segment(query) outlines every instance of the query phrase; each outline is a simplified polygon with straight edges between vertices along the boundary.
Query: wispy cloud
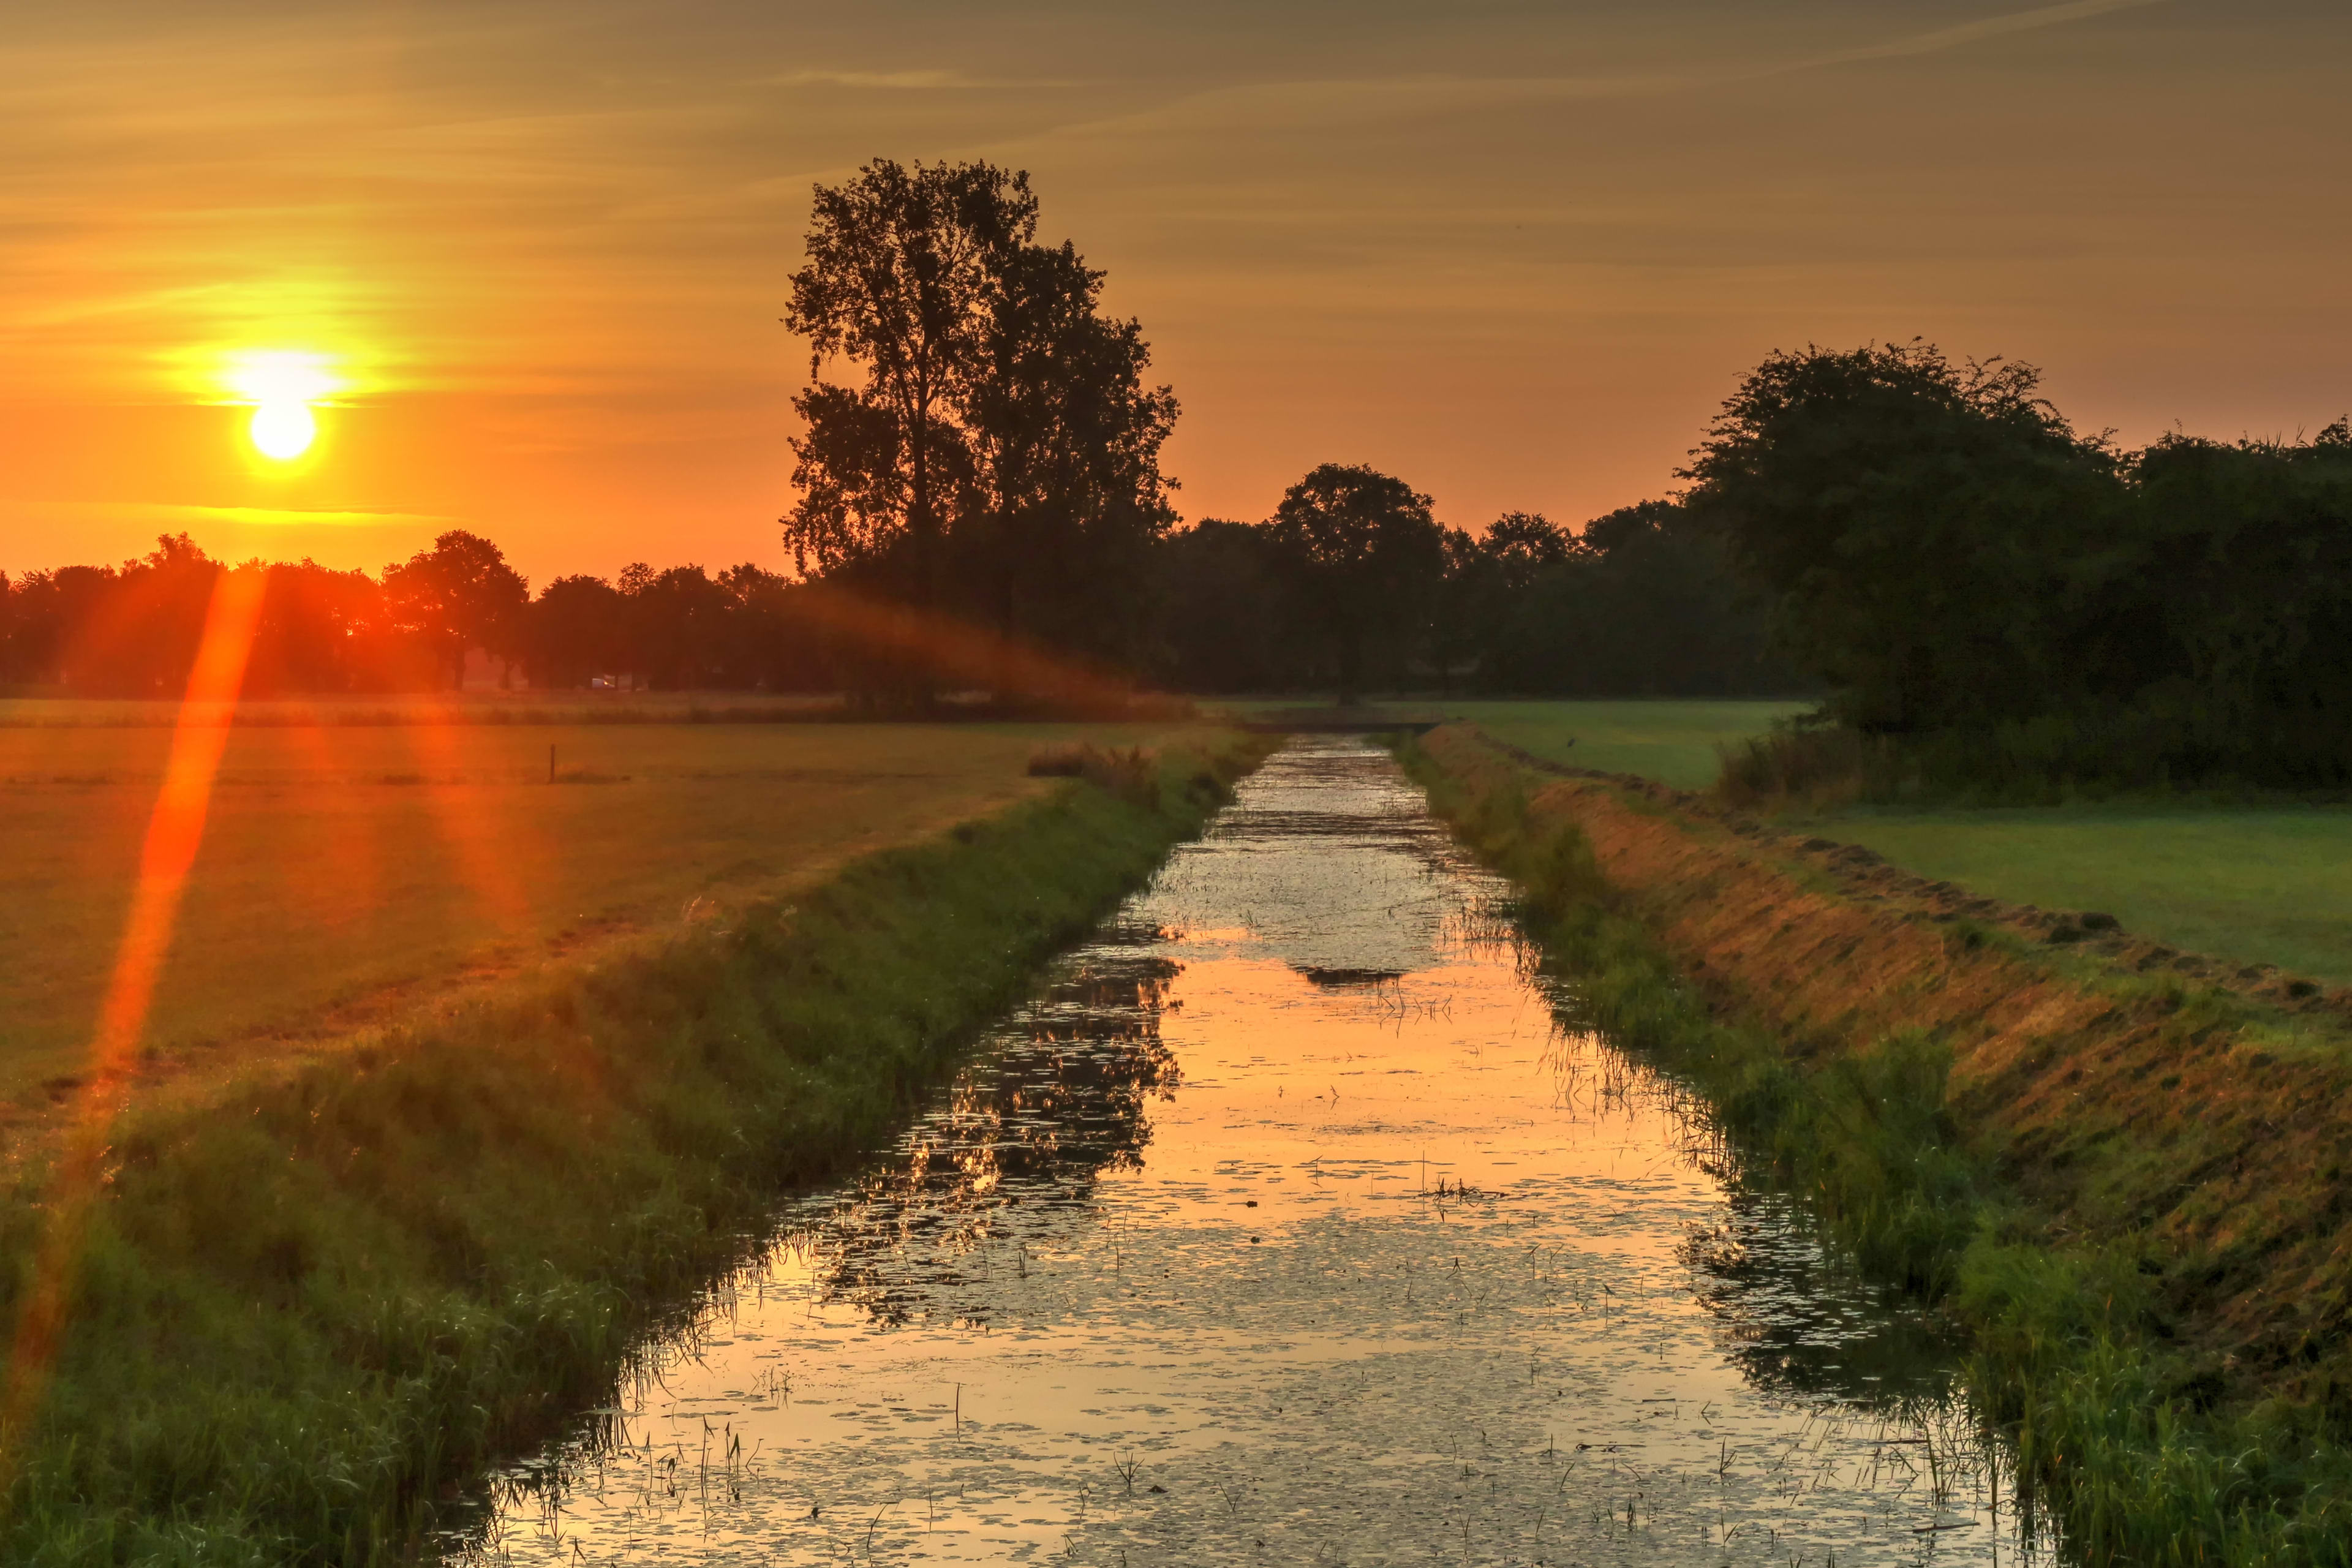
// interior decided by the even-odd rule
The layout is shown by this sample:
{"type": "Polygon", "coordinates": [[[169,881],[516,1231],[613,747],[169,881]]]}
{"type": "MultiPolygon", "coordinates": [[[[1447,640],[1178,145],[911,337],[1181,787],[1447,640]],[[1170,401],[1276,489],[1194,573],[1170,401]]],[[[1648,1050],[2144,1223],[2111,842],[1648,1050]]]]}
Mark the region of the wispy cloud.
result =
{"type": "Polygon", "coordinates": [[[775,79],[781,86],[829,86],[860,89],[915,90],[966,89],[1009,84],[982,81],[955,71],[930,69],[883,72],[809,68],[775,79]]]}
{"type": "Polygon", "coordinates": [[[214,523],[267,527],[411,527],[451,524],[462,521],[453,516],[423,512],[353,510],[311,510],[151,502],[0,500],[0,514],[12,513],[27,519],[43,514],[80,517],[100,517],[113,521],[166,527],[214,523]]]}
{"type": "Polygon", "coordinates": [[[1760,76],[1934,53],[1999,37],[2068,24],[2122,11],[2145,8],[2168,0],[2070,0],[2066,3],[1984,19],[1875,44],[1857,46],[1768,68],[1754,74],[1760,76]]]}
{"type": "Polygon", "coordinates": [[[1451,110],[1465,105],[1511,102],[1554,102],[1662,97],[1846,65],[1933,54],[2005,36],[2051,27],[2162,4],[2170,0],[2069,0],[2063,4],[2000,16],[1924,33],[1789,58],[1720,64],[1675,70],[1564,76],[1427,75],[1264,80],[1225,84],[1120,114],[1065,124],[1010,143],[1160,133],[1181,126],[1262,133],[1384,121],[1401,112],[1451,110]]]}

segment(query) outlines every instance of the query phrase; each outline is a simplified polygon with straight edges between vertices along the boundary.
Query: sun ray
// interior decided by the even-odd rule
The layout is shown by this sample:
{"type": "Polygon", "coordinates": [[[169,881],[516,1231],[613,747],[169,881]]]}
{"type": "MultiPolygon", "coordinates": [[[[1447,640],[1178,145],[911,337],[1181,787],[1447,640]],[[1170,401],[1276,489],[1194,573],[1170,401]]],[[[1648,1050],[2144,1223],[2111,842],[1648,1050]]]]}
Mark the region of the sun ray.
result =
{"type": "Polygon", "coordinates": [[[243,569],[219,574],[177,721],[162,785],[147,826],[130,911],[92,1038],[89,1062],[71,1108],[64,1147],[50,1180],[47,1220],[15,1331],[0,1399],[0,1491],[10,1483],[64,1332],[91,1204],[98,1192],[124,1088],[131,1075],[190,869],[201,845],[215,775],[229,733],[267,584],[265,572],[243,569]]]}

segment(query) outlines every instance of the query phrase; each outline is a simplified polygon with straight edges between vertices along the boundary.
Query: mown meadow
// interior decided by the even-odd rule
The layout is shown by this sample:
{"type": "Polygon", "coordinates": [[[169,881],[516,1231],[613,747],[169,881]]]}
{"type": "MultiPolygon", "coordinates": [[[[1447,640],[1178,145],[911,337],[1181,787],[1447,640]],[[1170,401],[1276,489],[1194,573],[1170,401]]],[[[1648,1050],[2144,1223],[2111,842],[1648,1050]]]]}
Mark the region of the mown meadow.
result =
{"type": "MultiPolygon", "coordinates": [[[[782,895],[866,853],[1000,811],[1050,787],[1024,770],[1033,750],[1085,732],[1108,746],[1165,739],[1167,727],[937,724],[634,722],[562,709],[532,724],[378,722],[442,713],[446,700],[359,705],[360,722],[295,722],[268,707],[229,735],[146,1040],[156,1053],[231,1060],[385,1019],[464,979],[491,980],[584,945],[704,919],[745,900],[782,895]]],[[[120,940],[145,827],[173,737],[137,704],[53,704],[41,725],[0,725],[0,943],[17,957],[0,971],[0,1103],[32,1099],[77,1072],[120,940]]],[[[679,719],[681,708],[634,703],[613,711],[679,719]]]]}

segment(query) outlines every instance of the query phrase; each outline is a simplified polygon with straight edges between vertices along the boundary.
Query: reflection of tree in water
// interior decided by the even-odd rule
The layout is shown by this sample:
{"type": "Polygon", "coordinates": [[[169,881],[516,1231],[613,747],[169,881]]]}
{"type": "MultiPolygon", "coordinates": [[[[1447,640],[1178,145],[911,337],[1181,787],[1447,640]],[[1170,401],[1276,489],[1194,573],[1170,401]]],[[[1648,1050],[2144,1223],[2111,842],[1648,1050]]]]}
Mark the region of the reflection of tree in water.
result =
{"type": "Polygon", "coordinates": [[[1694,1294],[1717,1320],[1724,1350],[1752,1384],[1770,1394],[1859,1405],[1890,1415],[1944,1406],[1953,1396],[1959,1350],[1945,1323],[1898,1291],[1873,1284],[1824,1237],[1821,1225],[1724,1124],[1712,1103],[1687,1084],[1592,1032],[1572,988],[1560,988],[1551,996],[1561,1030],[1548,1058],[1564,1106],[1595,1115],[1633,1115],[1639,1107],[1661,1111],[1675,1121],[1680,1156],[1725,1188],[1728,1205],[1720,1222],[1688,1235],[1679,1251],[1691,1271],[1694,1294]]]}
{"type": "Polygon", "coordinates": [[[1895,1411],[1943,1404],[1952,1396],[1958,1352],[1947,1329],[1932,1313],[1861,1279],[1852,1265],[1830,1253],[1795,1200],[1787,1194],[1734,1186],[1728,1214],[1720,1225],[1691,1233],[1679,1250],[1693,1271],[1694,1293],[1719,1321],[1724,1348],[1756,1387],[1811,1400],[1832,1399],[1895,1411]]]}
{"type": "Polygon", "coordinates": [[[1123,950],[1116,943],[1090,948],[1062,966],[1045,992],[994,1033],[941,1103],[901,1138],[894,1157],[881,1163],[825,1221],[814,1246],[824,1261],[815,1286],[821,1300],[855,1302],[884,1323],[900,1323],[940,1309],[952,1293],[956,1316],[985,1318],[986,1300],[957,1289],[972,1277],[977,1252],[1008,1230],[1008,1208],[1083,1208],[1099,1173],[1139,1167],[1150,1133],[1146,1107],[1151,1097],[1172,1098],[1181,1072],[1158,1027],[1169,984],[1181,966],[1163,957],[1123,950]]]}

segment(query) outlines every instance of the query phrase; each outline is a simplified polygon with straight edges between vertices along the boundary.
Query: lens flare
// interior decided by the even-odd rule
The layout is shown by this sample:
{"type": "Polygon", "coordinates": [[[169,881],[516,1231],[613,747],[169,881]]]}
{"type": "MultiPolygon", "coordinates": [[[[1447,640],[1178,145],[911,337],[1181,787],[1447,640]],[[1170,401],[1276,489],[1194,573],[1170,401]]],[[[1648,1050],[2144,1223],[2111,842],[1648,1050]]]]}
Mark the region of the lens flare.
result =
{"type": "Polygon", "coordinates": [[[149,819],[129,916],[73,1108],[68,1133],[46,1192],[45,1216],[30,1275],[19,1295],[14,1336],[0,1380],[0,1494],[12,1485],[23,1460],[28,1431],[65,1333],[89,1212],[107,1174],[110,1137],[123,1093],[135,1071],[151,1003],[169,950],[174,919],[202,839],[215,778],[229,731],[227,710],[238,699],[268,579],[265,572],[247,569],[220,573],[172,741],[161,789],[149,819]]]}

